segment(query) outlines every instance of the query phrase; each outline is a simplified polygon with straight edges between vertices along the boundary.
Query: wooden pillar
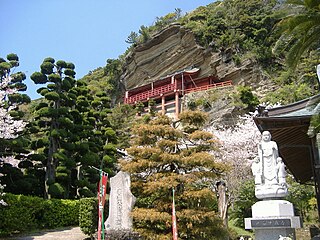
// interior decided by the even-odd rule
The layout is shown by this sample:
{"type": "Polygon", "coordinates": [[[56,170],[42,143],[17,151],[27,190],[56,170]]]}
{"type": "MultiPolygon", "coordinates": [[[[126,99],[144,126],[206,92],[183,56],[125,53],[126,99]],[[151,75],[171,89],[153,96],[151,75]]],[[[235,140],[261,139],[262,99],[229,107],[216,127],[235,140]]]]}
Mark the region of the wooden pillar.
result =
{"type": "Polygon", "coordinates": [[[178,120],[179,110],[179,106],[180,108],[179,103],[179,93],[177,90],[175,93],[175,119],[178,120]]]}
{"type": "Polygon", "coordinates": [[[311,139],[312,141],[313,157],[314,155],[313,166],[313,170],[314,180],[315,190],[318,208],[318,217],[320,220],[320,133],[317,134],[311,139]]]}
{"type": "Polygon", "coordinates": [[[184,95],[184,75],[182,72],[181,77],[181,87],[182,95],[184,95]]]}
{"type": "Polygon", "coordinates": [[[125,92],[125,97],[124,102],[127,103],[128,103],[128,91],[125,92]]]}
{"type": "Polygon", "coordinates": [[[161,107],[163,116],[166,112],[165,105],[165,96],[162,96],[162,100],[161,107]]]}

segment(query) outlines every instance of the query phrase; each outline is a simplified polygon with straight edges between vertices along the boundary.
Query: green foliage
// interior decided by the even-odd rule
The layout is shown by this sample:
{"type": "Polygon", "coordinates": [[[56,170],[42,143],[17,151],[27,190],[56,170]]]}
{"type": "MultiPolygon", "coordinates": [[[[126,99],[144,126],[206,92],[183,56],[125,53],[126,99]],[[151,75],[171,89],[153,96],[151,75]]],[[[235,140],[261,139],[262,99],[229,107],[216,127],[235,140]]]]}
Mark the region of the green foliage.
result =
{"type": "Polygon", "coordinates": [[[259,103],[258,97],[253,94],[252,91],[251,87],[245,86],[238,86],[237,89],[237,95],[236,99],[238,98],[244,106],[244,108],[250,111],[254,111],[254,110],[259,103]]]}
{"type": "Polygon", "coordinates": [[[313,117],[312,115],[310,127],[312,128],[313,133],[310,134],[319,133],[320,131],[320,114],[315,114],[313,117]]]}
{"type": "Polygon", "coordinates": [[[289,186],[289,195],[285,198],[289,201],[294,205],[297,211],[297,213],[295,213],[301,217],[303,221],[310,221],[310,210],[314,210],[314,206],[315,205],[311,204],[311,200],[315,197],[315,190],[313,186],[311,185],[306,185],[300,184],[292,180],[290,180],[289,182],[288,180],[289,186]]]}
{"type": "Polygon", "coordinates": [[[108,59],[105,67],[101,67],[92,71],[87,75],[82,78],[83,81],[87,83],[89,89],[91,94],[95,95],[101,99],[103,97],[112,96],[112,102],[114,103],[115,99],[118,100],[122,97],[122,93],[119,91],[120,87],[120,76],[122,72],[122,66],[123,62],[119,59],[108,59]],[[103,96],[100,95],[103,94],[103,96]]]}
{"type": "Polygon", "coordinates": [[[230,211],[230,218],[234,220],[234,225],[238,227],[244,228],[244,218],[248,217],[252,217],[251,208],[254,203],[258,201],[258,200],[255,196],[255,189],[254,182],[253,180],[249,180],[241,184],[241,186],[237,198],[235,199],[233,208],[230,211]]]}
{"type": "Polygon", "coordinates": [[[40,69],[41,67],[41,73],[44,74],[52,74],[53,72],[54,64],[50,62],[45,62],[45,61],[41,64],[40,69]]]}
{"type": "Polygon", "coordinates": [[[79,208],[80,202],[77,200],[55,199],[51,199],[53,200],[44,200],[43,204],[43,208],[45,209],[43,216],[43,222],[42,226],[46,228],[55,228],[67,226],[77,226],[79,223],[79,208]]]}
{"type": "Polygon", "coordinates": [[[296,67],[302,55],[311,49],[316,49],[319,47],[320,29],[320,15],[319,0],[300,1],[288,0],[286,2],[287,6],[288,7],[284,8],[282,19],[278,25],[279,30],[282,34],[278,41],[277,40],[276,50],[281,53],[285,53],[287,62],[289,67],[293,69],[296,67]]]}
{"type": "Polygon", "coordinates": [[[108,115],[108,119],[110,123],[113,127],[116,133],[118,140],[118,142],[117,147],[121,149],[124,148],[129,147],[130,135],[131,131],[131,127],[135,120],[135,111],[131,105],[123,104],[125,105],[121,105],[115,106],[112,110],[112,114],[108,115]]]}
{"type": "Polygon", "coordinates": [[[92,237],[92,235],[96,232],[98,224],[98,217],[97,219],[98,213],[98,202],[96,198],[83,198],[80,200],[79,207],[79,224],[80,228],[83,233],[92,237]]]}
{"type": "Polygon", "coordinates": [[[131,44],[137,44],[138,40],[138,34],[135,32],[131,32],[129,36],[128,36],[126,41],[124,42],[131,44]]]}
{"type": "MultiPolygon", "coordinates": [[[[96,193],[96,187],[99,173],[90,169],[91,165],[97,168],[103,167],[103,170],[112,174],[112,170],[115,157],[116,151],[103,147],[107,144],[111,146],[117,142],[117,137],[111,126],[107,116],[109,114],[110,98],[108,95],[112,90],[107,93],[101,90],[95,96],[89,89],[85,79],[76,81],[74,78],[75,74],[75,66],[62,60],[56,61],[50,57],[41,64],[41,69],[42,73],[35,73],[33,80],[37,83],[44,83],[37,78],[49,79],[50,83],[39,88],[38,92],[46,98],[34,107],[34,113],[35,119],[30,125],[33,140],[31,145],[35,152],[32,156],[39,160],[38,164],[46,169],[44,181],[46,194],[45,197],[68,198],[74,198],[84,196],[94,196],[96,193]],[[108,162],[108,168],[102,165],[104,156],[109,156],[113,161],[108,162]]],[[[120,75],[120,61],[108,59],[107,65],[103,71],[111,79],[118,79],[120,75]]],[[[117,81],[112,82],[110,79],[111,84],[117,84],[117,81]]]]}
{"type": "Polygon", "coordinates": [[[0,235],[7,235],[18,232],[30,231],[35,229],[63,227],[70,226],[74,226],[78,225],[79,207],[79,202],[76,200],[59,200],[55,199],[49,200],[44,200],[38,197],[31,197],[20,195],[15,195],[8,193],[3,197],[8,204],[6,207],[0,206],[0,235]]]}
{"type": "Polygon", "coordinates": [[[268,102],[274,104],[280,103],[282,104],[286,104],[293,103],[311,96],[313,91],[309,84],[303,83],[299,84],[293,83],[289,83],[291,84],[286,84],[281,87],[273,92],[269,93],[264,99],[265,102],[268,102]]]}
{"type": "Polygon", "coordinates": [[[36,83],[34,84],[43,84],[47,82],[47,78],[45,74],[38,72],[36,72],[34,73],[29,77],[36,83]]]}
{"type": "Polygon", "coordinates": [[[63,198],[65,193],[65,190],[62,185],[58,183],[54,183],[49,186],[48,193],[54,198],[63,198]]]}
{"type": "Polygon", "coordinates": [[[154,24],[153,25],[148,27],[143,25],[139,28],[139,33],[133,32],[132,31],[125,42],[134,46],[145,43],[150,39],[152,35],[160,31],[171,24],[172,24],[179,21],[180,20],[182,16],[181,12],[182,12],[180,8],[175,8],[175,12],[169,13],[166,15],[162,17],[157,17],[154,24]]]}
{"type": "Polygon", "coordinates": [[[221,50],[223,55],[226,49],[233,54],[237,54],[236,62],[239,63],[240,55],[238,54],[243,54],[247,51],[252,51],[255,58],[261,63],[266,66],[272,62],[271,47],[276,36],[271,35],[273,26],[278,21],[274,13],[274,9],[277,1],[271,1],[265,2],[257,0],[244,1],[238,0],[226,0],[221,2],[217,2],[210,4],[206,7],[201,7],[183,17],[180,21],[183,25],[192,30],[195,34],[198,42],[203,46],[209,46],[215,50],[221,50]]]}

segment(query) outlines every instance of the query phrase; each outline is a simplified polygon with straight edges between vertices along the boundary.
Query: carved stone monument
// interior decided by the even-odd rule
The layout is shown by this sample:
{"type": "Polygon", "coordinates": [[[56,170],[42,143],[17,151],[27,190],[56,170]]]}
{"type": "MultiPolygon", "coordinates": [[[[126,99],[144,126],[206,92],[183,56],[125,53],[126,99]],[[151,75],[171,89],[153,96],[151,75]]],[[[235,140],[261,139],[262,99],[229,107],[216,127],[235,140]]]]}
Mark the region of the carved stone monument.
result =
{"type": "Polygon", "coordinates": [[[109,212],[109,216],[105,223],[105,227],[106,231],[111,230],[117,230],[132,231],[132,219],[130,215],[134,205],[136,199],[133,195],[130,190],[131,181],[130,180],[130,176],[128,173],[120,171],[118,174],[110,179],[111,192],[110,190],[109,212]]]}
{"type": "Polygon", "coordinates": [[[301,228],[301,223],[300,218],[295,216],[292,203],[280,199],[288,195],[288,187],[286,181],[286,173],[285,166],[280,156],[279,156],[277,143],[271,140],[271,133],[265,130],[262,134],[262,139],[258,146],[258,156],[252,164],[252,172],[254,176],[255,184],[255,194],[257,198],[263,200],[256,203],[252,206],[252,218],[245,218],[245,229],[255,229],[255,240],[278,240],[280,236],[290,237],[291,239],[295,239],[295,228],[301,228]]]}

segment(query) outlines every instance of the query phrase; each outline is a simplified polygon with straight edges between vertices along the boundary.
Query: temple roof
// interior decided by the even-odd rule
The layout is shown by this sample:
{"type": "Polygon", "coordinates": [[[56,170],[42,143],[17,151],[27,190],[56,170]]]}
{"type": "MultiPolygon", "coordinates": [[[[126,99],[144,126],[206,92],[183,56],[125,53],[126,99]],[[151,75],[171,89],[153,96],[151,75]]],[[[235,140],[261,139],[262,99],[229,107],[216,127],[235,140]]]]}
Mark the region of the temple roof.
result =
{"type": "Polygon", "coordinates": [[[273,140],[277,142],[280,154],[290,172],[292,173],[296,180],[303,183],[312,180],[313,176],[314,148],[313,144],[314,144],[315,137],[310,137],[310,129],[309,129],[311,117],[315,114],[319,114],[320,110],[320,94],[292,104],[287,105],[266,110],[260,108],[260,114],[253,119],[261,132],[266,130],[270,131],[273,140]]]}

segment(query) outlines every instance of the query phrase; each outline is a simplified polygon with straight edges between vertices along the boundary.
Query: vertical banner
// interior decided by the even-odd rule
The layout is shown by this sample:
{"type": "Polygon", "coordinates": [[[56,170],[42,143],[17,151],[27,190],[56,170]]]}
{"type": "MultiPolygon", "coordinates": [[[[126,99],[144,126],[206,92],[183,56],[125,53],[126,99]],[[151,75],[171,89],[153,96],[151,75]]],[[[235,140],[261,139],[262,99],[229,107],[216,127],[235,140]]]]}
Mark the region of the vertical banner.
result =
{"type": "Polygon", "coordinates": [[[174,191],[175,191],[173,187],[172,190],[173,197],[172,208],[172,230],[173,240],[178,240],[177,224],[176,219],[175,204],[174,195],[174,191]]]}
{"type": "Polygon", "coordinates": [[[316,67],[316,70],[318,78],[319,84],[320,82],[320,65],[319,63],[316,67]]]}
{"type": "Polygon", "coordinates": [[[101,234],[103,240],[105,239],[104,222],[104,206],[106,198],[106,189],[108,177],[107,174],[100,170],[100,177],[98,193],[98,235],[98,240],[101,240],[101,234]]]}

